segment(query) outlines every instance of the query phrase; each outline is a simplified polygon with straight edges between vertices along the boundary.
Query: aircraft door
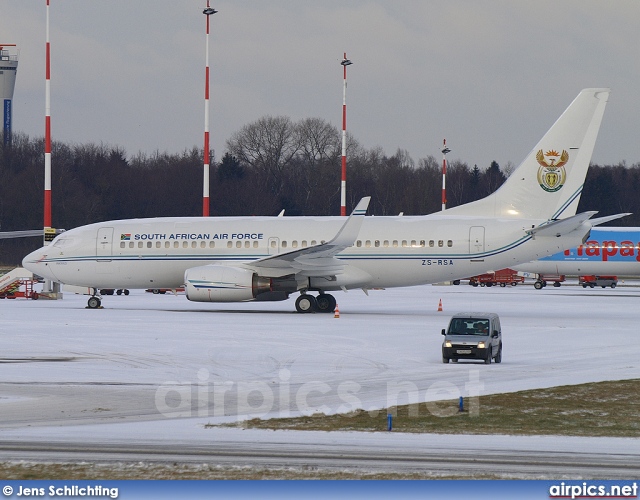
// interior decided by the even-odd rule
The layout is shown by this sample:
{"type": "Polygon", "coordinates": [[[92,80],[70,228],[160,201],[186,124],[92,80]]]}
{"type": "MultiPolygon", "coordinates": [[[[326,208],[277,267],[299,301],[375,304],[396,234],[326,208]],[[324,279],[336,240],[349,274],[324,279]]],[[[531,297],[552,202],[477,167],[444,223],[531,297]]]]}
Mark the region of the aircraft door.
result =
{"type": "Polygon", "coordinates": [[[478,254],[484,252],[485,248],[485,228],[482,226],[471,226],[470,229],[470,245],[469,250],[470,254],[478,254]]]}
{"type": "Polygon", "coordinates": [[[280,253],[280,251],[279,238],[275,237],[270,237],[268,240],[268,251],[269,255],[274,255],[280,253]]]}
{"type": "Polygon", "coordinates": [[[98,261],[111,261],[112,253],[113,236],[114,228],[110,227],[103,227],[98,230],[97,236],[96,247],[96,256],[98,261]]]}

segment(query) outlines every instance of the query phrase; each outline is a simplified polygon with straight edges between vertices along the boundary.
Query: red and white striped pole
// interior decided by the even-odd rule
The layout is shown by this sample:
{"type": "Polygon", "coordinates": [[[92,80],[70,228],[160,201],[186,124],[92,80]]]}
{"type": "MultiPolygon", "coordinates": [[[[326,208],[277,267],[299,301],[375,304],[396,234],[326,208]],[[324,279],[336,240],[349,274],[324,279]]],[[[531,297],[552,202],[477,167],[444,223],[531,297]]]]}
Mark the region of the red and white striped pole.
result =
{"type": "MultiPolygon", "coordinates": [[[[50,0],[46,0],[46,70],[45,93],[45,168],[44,191],[44,227],[45,231],[52,226],[51,206],[51,128],[50,105],[50,50],[49,17],[49,8],[50,0]]],[[[45,244],[49,243],[45,241],[45,244]]]]}
{"type": "Polygon", "coordinates": [[[347,66],[352,64],[352,62],[346,58],[346,51],[340,65],[343,65],[343,98],[342,121],[342,147],[341,180],[341,216],[346,216],[346,100],[347,78],[347,66]]]}
{"type": "Polygon", "coordinates": [[[209,135],[209,91],[210,85],[209,78],[210,74],[209,67],[209,51],[210,15],[219,12],[209,6],[209,0],[207,0],[207,8],[202,11],[206,16],[206,39],[205,58],[206,62],[205,67],[205,103],[204,132],[203,161],[204,165],[203,182],[203,216],[208,217],[210,212],[209,189],[210,181],[209,174],[210,176],[209,135]]]}
{"type": "Polygon", "coordinates": [[[446,138],[443,141],[443,147],[442,151],[443,155],[442,174],[442,210],[444,211],[446,208],[446,154],[451,151],[446,145],[446,138]]]}

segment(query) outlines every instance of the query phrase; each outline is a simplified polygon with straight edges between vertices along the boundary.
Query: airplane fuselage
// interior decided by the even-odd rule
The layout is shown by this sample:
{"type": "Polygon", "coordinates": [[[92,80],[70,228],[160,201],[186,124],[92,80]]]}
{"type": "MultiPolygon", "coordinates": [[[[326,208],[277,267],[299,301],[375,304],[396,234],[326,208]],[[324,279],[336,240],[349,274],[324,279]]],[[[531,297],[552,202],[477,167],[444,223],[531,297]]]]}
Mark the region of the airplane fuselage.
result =
{"type": "Polygon", "coordinates": [[[613,275],[631,277],[640,276],[640,230],[636,228],[625,228],[604,227],[592,229],[588,239],[581,245],[529,263],[514,266],[515,270],[540,274],[556,274],[573,276],[586,275],[613,275]]]}
{"type": "MultiPolygon", "coordinates": [[[[343,217],[296,217],[286,218],[248,217],[180,218],[136,219],[98,223],[71,230],[58,237],[52,244],[27,257],[25,261],[34,261],[39,274],[62,283],[101,288],[174,288],[183,285],[185,271],[191,268],[211,264],[243,268],[248,263],[269,256],[321,244],[333,237],[345,221],[343,217]]],[[[381,288],[417,285],[467,277],[495,268],[539,258],[579,245],[583,233],[559,238],[539,237],[534,239],[524,231],[543,222],[539,220],[506,220],[439,215],[428,216],[366,217],[354,245],[336,256],[344,263],[344,270],[336,275],[334,280],[311,279],[311,289],[336,290],[342,288],[381,288]]]]}

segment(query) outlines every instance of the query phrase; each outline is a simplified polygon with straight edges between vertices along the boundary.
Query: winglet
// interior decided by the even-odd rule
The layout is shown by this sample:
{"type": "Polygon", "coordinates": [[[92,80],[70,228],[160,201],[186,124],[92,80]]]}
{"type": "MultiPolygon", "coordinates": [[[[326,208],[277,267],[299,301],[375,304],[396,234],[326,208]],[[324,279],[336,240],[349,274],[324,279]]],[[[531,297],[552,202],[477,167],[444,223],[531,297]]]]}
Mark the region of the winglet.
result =
{"type": "Polygon", "coordinates": [[[343,226],[333,239],[326,243],[329,245],[346,248],[353,245],[358,236],[360,229],[371,198],[372,197],[368,196],[361,199],[343,226]]]}

